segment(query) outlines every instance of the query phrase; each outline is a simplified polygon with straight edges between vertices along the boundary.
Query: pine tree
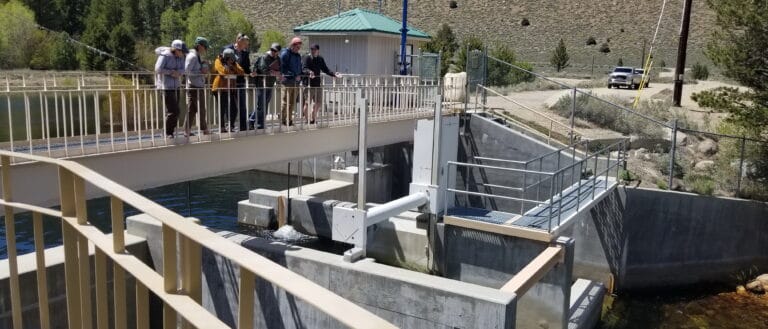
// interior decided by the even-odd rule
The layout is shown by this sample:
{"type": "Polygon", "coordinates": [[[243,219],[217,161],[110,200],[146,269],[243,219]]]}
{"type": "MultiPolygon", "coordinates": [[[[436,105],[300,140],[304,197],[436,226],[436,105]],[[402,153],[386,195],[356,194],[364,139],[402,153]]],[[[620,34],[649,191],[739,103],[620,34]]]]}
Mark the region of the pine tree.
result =
{"type": "Polygon", "coordinates": [[[559,72],[563,69],[569,67],[569,56],[565,45],[563,39],[560,39],[558,45],[553,52],[551,57],[550,62],[557,72],[559,72]]]}
{"type": "Polygon", "coordinates": [[[449,24],[443,23],[435,35],[434,38],[424,45],[424,52],[441,53],[441,65],[440,70],[443,75],[449,71],[451,61],[455,53],[459,46],[456,40],[456,37],[449,24]]]}

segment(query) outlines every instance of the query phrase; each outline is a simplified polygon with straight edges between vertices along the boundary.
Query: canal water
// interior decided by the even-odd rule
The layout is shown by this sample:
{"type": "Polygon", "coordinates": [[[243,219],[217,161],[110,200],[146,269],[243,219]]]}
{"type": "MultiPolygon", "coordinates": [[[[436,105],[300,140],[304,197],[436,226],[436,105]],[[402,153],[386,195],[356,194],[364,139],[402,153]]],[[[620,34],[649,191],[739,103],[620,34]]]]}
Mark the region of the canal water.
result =
{"type": "MultiPolygon", "coordinates": [[[[185,217],[196,217],[207,227],[218,230],[224,230],[271,238],[270,231],[253,229],[237,224],[237,203],[248,198],[248,191],[258,188],[278,190],[286,189],[289,183],[288,176],[255,170],[241,172],[158,187],[138,192],[144,196],[185,217]]],[[[34,251],[32,217],[29,213],[16,214],[16,235],[18,254],[24,254],[34,251]]],[[[88,201],[88,218],[92,224],[105,232],[111,232],[109,199],[105,197],[88,201]]],[[[58,219],[44,217],[44,231],[46,247],[61,245],[61,225],[58,219]]],[[[0,226],[0,259],[7,259],[7,252],[4,221],[0,226]]],[[[126,204],[125,216],[139,214],[136,210],[126,204]]],[[[303,244],[319,243],[313,237],[299,243],[303,244]]],[[[290,181],[291,186],[297,186],[297,176],[291,176],[290,181]]],[[[303,184],[311,183],[313,179],[305,178],[303,184]]]]}

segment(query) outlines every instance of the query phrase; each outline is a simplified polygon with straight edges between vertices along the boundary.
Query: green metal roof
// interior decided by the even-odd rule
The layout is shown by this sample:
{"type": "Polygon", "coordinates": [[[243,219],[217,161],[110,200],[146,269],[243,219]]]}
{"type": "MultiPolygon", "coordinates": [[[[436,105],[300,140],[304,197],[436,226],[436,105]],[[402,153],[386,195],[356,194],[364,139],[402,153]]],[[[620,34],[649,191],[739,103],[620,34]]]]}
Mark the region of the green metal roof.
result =
{"type": "MultiPolygon", "coordinates": [[[[294,28],[294,32],[300,33],[305,32],[376,32],[400,35],[401,31],[402,23],[389,17],[376,12],[358,8],[303,25],[294,28]]],[[[411,26],[408,26],[408,36],[419,38],[431,38],[428,34],[411,26]]]]}

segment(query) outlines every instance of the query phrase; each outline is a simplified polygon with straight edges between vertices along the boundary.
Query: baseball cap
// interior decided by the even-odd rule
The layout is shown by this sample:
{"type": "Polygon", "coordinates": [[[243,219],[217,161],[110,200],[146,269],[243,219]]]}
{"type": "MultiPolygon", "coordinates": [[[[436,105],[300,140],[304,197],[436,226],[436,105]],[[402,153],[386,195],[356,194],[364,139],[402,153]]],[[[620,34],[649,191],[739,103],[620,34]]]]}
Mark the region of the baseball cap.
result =
{"type": "Polygon", "coordinates": [[[297,37],[296,37],[292,38],[292,39],[290,43],[292,45],[298,44],[302,44],[302,42],[301,38],[297,37]]]}
{"type": "Polygon", "coordinates": [[[197,37],[195,40],[195,46],[200,45],[207,49],[209,48],[209,42],[206,38],[202,37],[197,37]]]}
{"type": "Polygon", "coordinates": [[[235,51],[231,48],[225,48],[222,54],[222,57],[225,59],[236,59],[235,51]]]}
{"type": "Polygon", "coordinates": [[[320,46],[319,48],[319,44],[314,44],[309,48],[315,50],[319,50],[320,46]]]}
{"type": "Polygon", "coordinates": [[[188,49],[186,45],[183,41],[179,40],[173,40],[171,44],[171,48],[178,50],[182,50],[182,52],[187,53],[188,51],[188,49]]]}
{"type": "Polygon", "coordinates": [[[276,51],[280,51],[282,48],[280,44],[278,43],[272,43],[270,47],[270,49],[276,51]]]}

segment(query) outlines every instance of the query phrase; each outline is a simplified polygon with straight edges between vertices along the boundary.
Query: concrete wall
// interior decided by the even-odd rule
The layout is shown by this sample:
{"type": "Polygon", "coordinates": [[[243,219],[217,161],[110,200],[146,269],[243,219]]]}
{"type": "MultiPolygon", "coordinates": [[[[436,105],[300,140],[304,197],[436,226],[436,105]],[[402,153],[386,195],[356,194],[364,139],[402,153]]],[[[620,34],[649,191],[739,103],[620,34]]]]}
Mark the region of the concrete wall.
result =
{"type": "MultiPolygon", "coordinates": [[[[520,161],[528,161],[558,149],[531,138],[513,129],[509,128],[477,114],[463,117],[462,124],[463,133],[460,137],[458,157],[458,161],[494,166],[520,169],[524,169],[524,165],[507,164],[498,162],[474,160],[474,156],[520,161]]],[[[530,200],[547,200],[550,192],[551,182],[546,176],[541,176],[489,169],[468,168],[458,170],[456,177],[456,186],[460,189],[468,188],[470,191],[514,197],[524,197],[530,200]],[[522,187],[524,180],[529,188],[524,195],[518,191],[484,186],[480,184],[491,184],[510,187],[522,187]]],[[[457,194],[457,205],[519,213],[521,208],[520,202],[498,199],[491,199],[457,194]]],[[[572,158],[562,157],[558,162],[557,155],[544,158],[539,168],[538,162],[529,166],[526,170],[537,171],[553,171],[573,163],[572,158]]],[[[565,174],[564,179],[565,185],[570,185],[570,174],[565,174]]],[[[535,207],[533,203],[525,203],[525,210],[535,207]]]]}
{"type": "MultiPolygon", "coordinates": [[[[68,328],[67,315],[64,261],[64,250],[63,246],[45,249],[45,258],[49,303],[50,328],[68,328]]],[[[40,328],[37,288],[37,274],[35,253],[29,253],[18,257],[20,291],[21,295],[23,324],[24,328],[40,328]]],[[[0,328],[12,328],[9,270],[8,260],[3,258],[0,262],[0,328]]],[[[145,239],[130,235],[126,235],[126,247],[129,252],[144,261],[150,260],[145,239]]],[[[128,280],[126,284],[127,306],[126,314],[129,328],[135,327],[135,296],[134,279],[126,273],[128,280]]],[[[94,281],[94,250],[92,245],[90,249],[91,280],[94,281]]],[[[108,286],[112,286],[112,270],[107,272],[108,286]]],[[[109,289],[108,298],[112,304],[112,290],[109,289]]],[[[110,323],[113,323],[113,311],[110,309],[110,323]]],[[[95,287],[92,291],[92,301],[95,301],[95,287]]],[[[94,322],[96,313],[94,304],[93,308],[94,322]]],[[[108,262],[109,269],[113,268],[112,263],[108,262]]]]}
{"type": "Polygon", "coordinates": [[[624,229],[626,233],[626,263],[620,279],[621,288],[638,288],[658,286],[694,284],[704,282],[732,282],[732,276],[740,271],[756,266],[764,271],[768,266],[768,203],[753,201],[703,196],[685,193],[645,189],[628,189],[624,217],[624,229]]]}
{"type": "MultiPolygon", "coordinates": [[[[227,232],[220,232],[221,235],[262,255],[354,302],[402,328],[513,328],[515,320],[515,296],[495,289],[387,266],[366,260],[353,263],[344,262],[341,256],[324,252],[227,232]]],[[[330,317],[265,281],[257,278],[256,289],[256,308],[255,325],[260,328],[336,328],[342,326],[330,317]]],[[[239,267],[203,249],[203,305],[229,325],[235,326],[237,312],[237,289],[239,277],[239,267]]],[[[138,221],[133,217],[128,219],[128,230],[134,234],[147,236],[148,243],[152,257],[156,270],[162,262],[160,225],[148,221],[138,221]]]]}
{"type": "MultiPolygon", "coordinates": [[[[440,252],[435,256],[443,262],[441,265],[444,275],[449,278],[499,289],[550,245],[542,242],[441,224],[438,227],[441,244],[440,252]]],[[[568,323],[573,260],[574,243],[572,239],[563,238],[559,243],[567,250],[564,262],[558,264],[527,292],[519,298],[517,312],[517,328],[566,328],[568,323]]]]}
{"type": "Polygon", "coordinates": [[[603,282],[610,289],[636,289],[691,285],[715,282],[733,283],[733,275],[755,266],[761,269],[768,269],[768,235],[768,204],[763,202],[704,196],[686,193],[649,189],[620,187],[590,209],[577,215],[573,225],[561,233],[576,238],[574,276],[603,282]]]}

